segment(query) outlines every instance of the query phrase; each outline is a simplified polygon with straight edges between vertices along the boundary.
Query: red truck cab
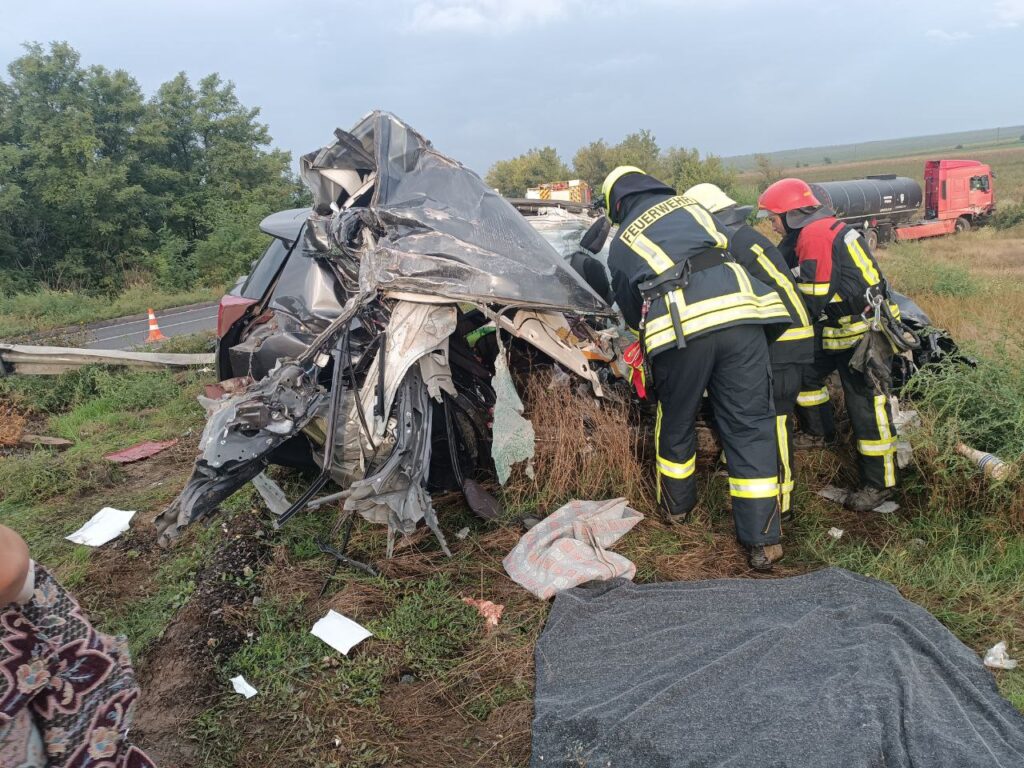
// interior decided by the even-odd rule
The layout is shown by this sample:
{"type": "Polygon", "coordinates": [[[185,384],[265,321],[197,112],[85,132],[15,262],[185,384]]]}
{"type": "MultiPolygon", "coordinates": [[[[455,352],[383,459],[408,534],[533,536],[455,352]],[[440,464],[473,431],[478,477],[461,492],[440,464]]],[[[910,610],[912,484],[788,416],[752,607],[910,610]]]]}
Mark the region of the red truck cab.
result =
{"type": "Polygon", "coordinates": [[[895,235],[898,240],[911,240],[966,231],[986,220],[995,210],[994,175],[988,165],[975,160],[927,160],[925,167],[925,220],[913,224],[895,228],[895,235]]]}
{"type": "Polygon", "coordinates": [[[973,160],[931,160],[926,162],[924,178],[925,182],[925,204],[926,218],[946,220],[966,217],[971,224],[991,214],[994,208],[994,188],[991,169],[988,165],[973,160]]]}

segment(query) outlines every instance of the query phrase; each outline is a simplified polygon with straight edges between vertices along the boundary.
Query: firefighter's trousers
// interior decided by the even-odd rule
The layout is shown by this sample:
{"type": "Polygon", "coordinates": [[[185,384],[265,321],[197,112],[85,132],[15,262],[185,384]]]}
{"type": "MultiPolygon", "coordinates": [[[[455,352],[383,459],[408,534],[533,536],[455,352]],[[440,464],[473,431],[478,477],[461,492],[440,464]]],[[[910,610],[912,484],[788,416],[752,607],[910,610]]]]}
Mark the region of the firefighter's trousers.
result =
{"type": "Polygon", "coordinates": [[[775,414],[772,399],[771,373],[765,332],[760,325],[744,325],[713,331],[689,342],[686,347],[668,349],[653,357],[652,365],[658,404],[656,434],[659,499],[670,515],[688,514],[697,502],[695,472],[696,450],[695,423],[705,389],[708,393],[728,465],[733,514],[738,540],[746,546],[778,543],[780,536],[775,414]]]}
{"type": "Polygon", "coordinates": [[[811,435],[824,438],[828,442],[833,442],[836,436],[833,410],[826,382],[829,375],[836,370],[835,355],[824,352],[821,346],[821,326],[815,326],[815,342],[813,363],[803,367],[801,388],[798,394],[796,412],[801,429],[811,435]]]}
{"type": "MultiPolygon", "coordinates": [[[[838,370],[843,389],[846,408],[851,421],[862,483],[877,488],[890,488],[897,484],[896,451],[896,431],[893,424],[890,405],[886,396],[877,394],[862,374],[851,369],[849,365],[855,349],[845,351],[822,353],[821,363],[816,355],[815,375],[820,375],[822,382],[834,370],[838,370]]],[[[831,406],[828,402],[826,390],[824,405],[815,406],[814,410],[820,413],[826,409],[829,423],[832,418],[831,406]]],[[[801,407],[801,420],[805,417],[807,409],[801,407]]],[[[804,387],[807,387],[808,378],[805,370],[804,387]]],[[[807,394],[805,390],[800,393],[800,398],[807,394]]]]}
{"type": "Polygon", "coordinates": [[[776,439],[780,496],[780,509],[783,514],[791,510],[794,485],[792,438],[792,422],[795,412],[797,398],[801,390],[804,366],[796,364],[772,364],[773,398],[776,415],[776,439]]]}
{"type": "Polygon", "coordinates": [[[846,407],[852,424],[862,479],[865,484],[878,488],[889,488],[897,485],[896,451],[896,433],[887,396],[875,393],[863,374],[853,370],[848,366],[855,350],[852,349],[832,354],[842,382],[846,407]]]}

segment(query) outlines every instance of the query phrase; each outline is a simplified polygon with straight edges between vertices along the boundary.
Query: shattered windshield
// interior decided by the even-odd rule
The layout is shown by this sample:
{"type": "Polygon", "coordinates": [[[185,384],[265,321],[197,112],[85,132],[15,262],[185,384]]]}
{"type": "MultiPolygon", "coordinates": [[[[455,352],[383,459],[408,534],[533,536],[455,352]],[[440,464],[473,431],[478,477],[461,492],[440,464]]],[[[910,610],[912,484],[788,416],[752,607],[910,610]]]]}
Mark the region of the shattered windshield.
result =
{"type": "Polygon", "coordinates": [[[381,235],[363,256],[360,275],[361,287],[411,291],[461,299],[588,312],[608,313],[608,307],[506,200],[464,166],[434,150],[424,138],[389,113],[373,112],[348,133],[336,131],[336,142],[303,158],[302,176],[314,194],[316,207],[323,210],[355,194],[353,188],[376,172],[372,199],[367,206],[381,235]],[[372,145],[372,159],[366,150],[372,145]]]}

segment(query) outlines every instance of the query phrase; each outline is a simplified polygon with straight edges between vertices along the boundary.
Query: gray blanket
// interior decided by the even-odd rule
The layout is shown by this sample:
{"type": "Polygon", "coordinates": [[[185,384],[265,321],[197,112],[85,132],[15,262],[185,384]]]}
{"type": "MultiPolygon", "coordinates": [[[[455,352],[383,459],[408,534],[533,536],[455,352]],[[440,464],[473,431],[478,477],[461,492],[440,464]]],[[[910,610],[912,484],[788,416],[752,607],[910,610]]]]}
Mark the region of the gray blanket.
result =
{"type": "Polygon", "coordinates": [[[836,568],[781,580],[735,579],[636,585],[622,579],[559,593],[536,649],[536,698],[532,766],[687,768],[915,766],[960,768],[1024,766],[1024,718],[998,692],[992,677],[974,654],[924,609],[902,598],[893,586],[836,568]]]}

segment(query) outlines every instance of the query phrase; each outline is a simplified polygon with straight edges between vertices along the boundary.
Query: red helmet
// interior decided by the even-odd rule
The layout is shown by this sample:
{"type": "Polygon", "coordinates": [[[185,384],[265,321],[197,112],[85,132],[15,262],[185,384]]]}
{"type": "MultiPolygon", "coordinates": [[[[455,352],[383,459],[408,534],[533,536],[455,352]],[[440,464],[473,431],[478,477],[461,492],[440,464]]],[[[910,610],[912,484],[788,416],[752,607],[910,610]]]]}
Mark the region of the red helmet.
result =
{"type": "Polygon", "coordinates": [[[821,207],[821,203],[816,197],[807,183],[802,180],[794,178],[784,178],[772,184],[764,190],[758,199],[758,207],[763,210],[780,215],[796,209],[821,207]]]}

